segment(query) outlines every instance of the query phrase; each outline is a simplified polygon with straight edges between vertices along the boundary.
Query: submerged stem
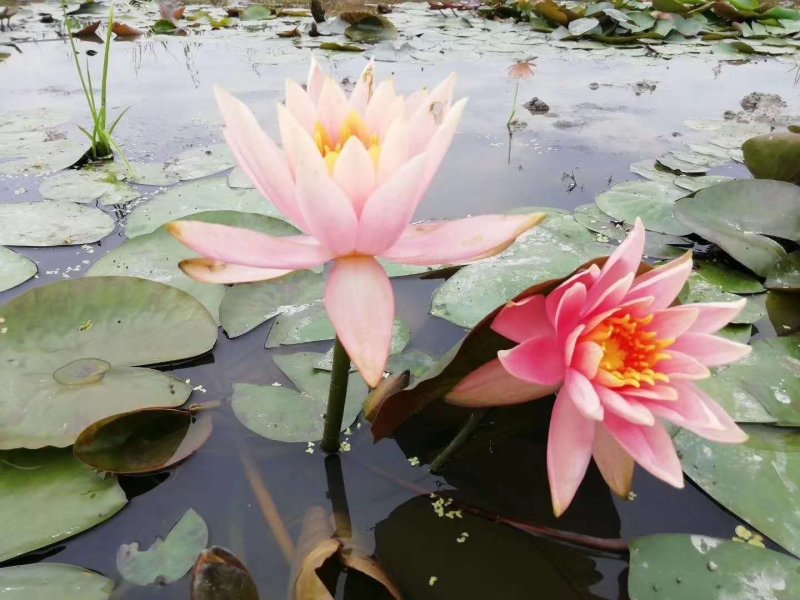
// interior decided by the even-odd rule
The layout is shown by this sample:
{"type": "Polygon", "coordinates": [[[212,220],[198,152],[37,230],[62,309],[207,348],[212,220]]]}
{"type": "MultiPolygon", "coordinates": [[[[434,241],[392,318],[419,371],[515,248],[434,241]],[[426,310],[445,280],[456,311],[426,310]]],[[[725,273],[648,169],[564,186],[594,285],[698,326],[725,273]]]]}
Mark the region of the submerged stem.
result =
{"type": "Polygon", "coordinates": [[[337,453],[340,445],[340,436],[347,390],[350,365],[350,359],[338,336],[335,340],[329,394],[325,418],[324,431],[321,446],[322,450],[327,453],[337,453]]]}
{"type": "Polygon", "coordinates": [[[340,539],[350,539],[352,536],[352,526],[344,479],[340,459],[338,455],[330,455],[325,457],[324,461],[328,488],[328,495],[330,500],[336,528],[335,536],[340,539]]]}
{"type": "Polygon", "coordinates": [[[488,410],[489,409],[480,409],[473,412],[458,433],[444,449],[434,459],[430,464],[430,471],[433,473],[439,473],[464,444],[465,444],[478,428],[488,410]]]}

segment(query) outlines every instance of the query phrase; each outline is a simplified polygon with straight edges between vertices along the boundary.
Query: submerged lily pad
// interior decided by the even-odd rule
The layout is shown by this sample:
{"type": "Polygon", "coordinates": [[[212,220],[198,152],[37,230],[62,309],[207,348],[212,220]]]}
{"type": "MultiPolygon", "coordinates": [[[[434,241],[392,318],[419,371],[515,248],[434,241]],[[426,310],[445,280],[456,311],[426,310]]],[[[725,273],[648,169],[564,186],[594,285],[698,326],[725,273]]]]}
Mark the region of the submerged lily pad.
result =
{"type": "Polygon", "coordinates": [[[137,585],[147,585],[155,582],[171,583],[180,579],[191,569],[199,555],[208,544],[208,528],[205,522],[197,512],[190,508],[170,531],[164,540],[158,539],[146,550],[140,550],[137,542],[120,546],[116,558],[117,569],[126,580],[137,585]]]}
{"type": "MultiPolygon", "coordinates": [[[[311,442],[320,440],[323,432],[330,376],[329,372],[317,370],[315,366],[323,354],[306,352],[297,354],[275,356],[274,361],[300,391],[274,385],[264,386],[239,383],[235,384],[232,405],[235,415],[247,428],[266,438],[283,442],[311,442]]],[[[350,425],[358,416],[367,393],[367,387],[358,373],[350,373],[343,420],[343,429],[350,425]]]]}
{"type": "Polygon", "coordinates": [[[707,600],[787,600],[800,594],[800,561],[780,553],[747,544],[695,535],[664,534],[639,538],[631,543],[630,572],[628,582],[628,590],[631,600],[684,600],[689,597],[707,600]]]}
{"type": "MultiPolygon", "coordinates": [[[[180,261],[198,256],[195,252],[179,242],[167,230],[163,225],[153,232],[133,237],[111,251],[96,262],[89,270],[89,276],[119,275],[153,280],[178,288],[192,295],[203,304],[217,321],[219,320],[219,306],[225,293],[225,285],[213,284],[194,281],[183,273],[179,267],[180,261]]],[[[290,235],[299,231],[284,221],[259,214],[230,211],[210,211],[191,215],[192,220],[221,224],[251,229],[274,235],[290,235]]]]}
{"type": "Polygon", "coordinates": [[[7,248],[0,246],[0,292],[10,289],[25,282],[36,274],[38,269],[35,263],[29,259],[7,248]]]}
{"type": "Polygon", "coordinates": [[[46,449],[37,451],[0,452],[0,513],[0,517],[6,525],[0,541],[0,562],[67,538],[110,518],[128,502],[115,477],[105,477],[80,463],[68,450],[46,449]]]}
{"type": "Polygon", "coordinates": [[[759,179],[753,180],[740,180],[719,184],[700,190],[691,198],[683,198],[676,203],[676,216],[697,234],[716,244],[736,260],[759,275],[765,276],[773,265],[785,256],[786,252],[780,244],[766,236],[772,236],[800,242],[800,187],[786,182],[759,179]]]}
{"type": "Polygon", "coordinates": [[[797,431],[763,425],[743,425],[749,439],[745,444],[724,444],[711,442],[686,431],[680,431],[674,438],[686,474],[709,495],[740,518],[794,554],[800,553],[800,497],[796,492],[800,483],[800,435],[797,431]]]}
{"type": "Polygon", "coordinates": [[[800,133],[788,132],[774,132],[755,137],[748,140],[742,146],[745,164],[754,177],[761,179],[768,179],[786,181],[800,185],[800,133]]]}
{"type": "Polygon", "coordinates": [[[219,546],[212,546],[201,553],[194,568],[191,586],[191,600],[258,600],[259,596],[256,586],[249,572],[243,563],[229,551],[219,546]]]}
{"type": "Polygon", "coordinates": [[[800,331],[800,293],[792,292],[774,291],[772,290],[767,293],[766,304],[767,312],[770,320],[778,336],[790,335],[796,332],[800,331]]]}
{"type": "Polygon", "coordinates": [[[55,446],[69,446],[86,426],[110,415],[151,406],[176,406],[182,404],[192,391],[190,386],[160,371],[131,367],[186,359],[207,352],[216,342],[217,327],[208,311],[188,294],[169,286],[141,279],[121,277],[92,277],[65,281],[33,289],[0,307],[4,331],[0,348],[0,379],[6,383],[0,391],[0,448],[55,446]],[[84,380],[59,384],[53,374],[80,359],[99,359],[113,366],[98,381],[94,369],[86,371],[84,380]]]}
{"type": "Polygon", "coordinates": [[[97,573],[76,566],[57,563],[41,563],[0,568],[0,597],[4,600],[106,600],[110,597],[114,587],[113,581],[97,573]]]}
{"type": "Polygon", "coordinates": [[[86,244],[95,242],[109,235],[114,229],[115,224],[111,217],[99,209],[66,201],[42,201],[7,204],[0,204],[0,245],[35,247],[86,244]]]}
{"type": "Polygon", "coordinates": [[[205,147],[193,148],[182,153],[174,159],[164,164],[164,170],[168,175],[176,177],[182,181],[196,179],[215,174],[235,166],[236,161],[225,143],[205,147]]]}
{"type": "Polygon", "coordinates": [[[567,275],[590,259],[610,254],[615,246],[598,242],[595,234],[576,222],[572,215],[553,215],[519,239],[503,253],[495,257],[464,267],[437,289],[433,296],[431,313],[463,327],[472,327],[487,314],[524,290],[537,283],[567,275]]]}
{"type": "Polygon", "coordinates": [[[156,195],[148,202],[136,208],[127,219],[126,234],[129,238],[153,232],[166,223],[206,211],[235,211],[276,217],[280,217],[280,213],[257,190],[233,189],[228,186],[225,178],[211,178],[200,181],[183,184],[156,195]]]}
{"type": "Polygon", "coordinates": [[[676,200],[686,195],[686,191],[675,186],[653,181],[627,181],[616,185],[596,197],[595,202],[601,210],[616,220],[633,223],[637,217],[641,218],[646,229],[662,233],[674,235],[684,235],[690,233],[691,229],[678,222],[673,214],[673,209],[676,200]]]}

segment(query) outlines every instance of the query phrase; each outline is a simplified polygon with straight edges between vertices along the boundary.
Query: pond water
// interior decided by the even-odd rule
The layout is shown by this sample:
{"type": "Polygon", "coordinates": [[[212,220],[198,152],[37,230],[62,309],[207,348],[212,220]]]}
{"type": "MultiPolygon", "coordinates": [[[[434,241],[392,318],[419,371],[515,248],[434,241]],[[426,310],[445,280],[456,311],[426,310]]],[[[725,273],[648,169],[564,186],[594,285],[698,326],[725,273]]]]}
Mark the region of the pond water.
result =
{"type": "MultiPolygon", "coordinates": [[[[679,491],[638,469],[632,502],[614,498],[593,466],[569,511],[559,520],[552,516],[544,462],[547,419],[552,400],[543,400],[490,420],[439,477],[429,473],[425,464],[455,433],[468,412],[441,408],[411,419],[396,436],[373,445],[368,425],[354,427],[340,461],[355,537],[414,598],[627,598],[627,553],[523,533],[485,518],[443,519],[436,516],[429,493],[448,491],[466,505],[519,522],[613,540],[627,540],[651,533],[692,533],[730,539],[739,520],[690,483],[679,491]],[[464,530],[470,534],[465,543],[455,541],[464,530]],[[513,423],[530,422],[524,432],[513,423]]],[[[506,76],[510,53],[440,56],[434,63],[410,58],[379,63],[380,74],[393,76],[403,91],[433,84],[451,72],[460,74],[457,95],[471,98],[457,137],[417,217],[425,219],[505,211],[529,205],[570,209],[588,203],[615,183],[635,178],[628,165],[681,147],[705,134],[685,127],[684,119],[721,119],[724,111],[740,111],[739,101],[750,92],[776,93],[788,102],[786,114],[800,114],[795,75],[787,61],[766,59],[737,64],[700,56],[678,56],[672,59],[619,57],[576,50],[567,53],[538,56],[535,77],[520,84],[521,103],[537,96],[549,105],[549,113],[533,115],[520,107],[518,117],[525,122],[510,138],[506,126],[515,86],[506,76]]],[[[207,443],[186,462],[157,475],[120,478],[130,501],[118,515],[75,537],[9,561],[6,566],[44,561],[79,565],[120,581],[115,564],[118,546],[137,540],[143,548],[166,534],[190,506],[208,523],[211,543],[229,548],[250,568],[262,598],[282,598],[290,584],[290,568],[244,465],[251,464],[293,540],[298,537],[308,508],[331,506],[328,472],[337,468],[318,448],[308,454],[306,443],[274,443],[244,428],[229,406],[233,383],[290,384],[272,357],[296,352],[298,347],[263,349],[270,321],[233,340],[221,332],[212,353],[165,371],[194,385],[193,402],[222,401],[213,413],[214,431],[207,443]]],[[[277,134],[273,105],[282,99],[284,78],[303,79],[311,49],[293,47],[288,39],[279,55],[272,38],[266,47],[257,33],[146,38],[113,44],[109,97],[113,114],[130,106],[115,136],[132,161],[165,161],[186,150],[222,142],[221,124],[210,89],[217,83],[250,105],[270,134],[277,134]]],[[[87,123],[85,101],[64,39],[20,42],[19,52],[0,64],[3,112],[40,107],[69,111],[72,123],[87,123]]],[[[98,259],[125,240],[126,216],[160,188],[136,185],[144,198],[117,210],[104,207],[117,221],[116,231],[98,243],[56,248],[14,248],[38,264],[38,277],[0,294],[2,304],[32,288],[81,275],[98,259]]],[[[410,348],[440,356],[463,335],[464,329],[428,314],[432,294],[443,280],[412,277],[393,280],[399,317],[411,328],[410,348]]],[[[140,587],[120,582],[111,597],[135,600],[188,598],[189,577],[172,584],[140,587]]],[[[0,178],[0,202],[39,201],[37,176],[0,178]]],[[[322,53],[316,56],[337,79],[355,80],[365,63],[365,56],[322,53]]],[[[379,598],[382,592],[352,573],[337,586],[337,598],[379,598]]],[[[741,178],[749,177],[743,165],[731,161],[709,173],[741,178]]],[[[79,41],[79,51],[98,50],[89,60],[90,69],[100,69],[101,46],[79,41]]],[[[324,353],[331,342],[316,342],[300,348],[324,353]]],[[[61,130],[72,140],[81,136],[70,124],[61,130]]],[[[534,45],[516,58],[538,54],[534,45]]]]}

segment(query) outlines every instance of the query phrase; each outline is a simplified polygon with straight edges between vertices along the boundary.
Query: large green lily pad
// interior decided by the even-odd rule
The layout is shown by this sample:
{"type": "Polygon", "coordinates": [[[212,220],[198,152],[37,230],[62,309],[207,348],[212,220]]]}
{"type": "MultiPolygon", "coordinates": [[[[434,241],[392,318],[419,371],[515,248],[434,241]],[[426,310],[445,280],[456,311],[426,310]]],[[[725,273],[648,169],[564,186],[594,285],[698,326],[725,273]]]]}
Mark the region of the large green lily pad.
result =
{"type": "MultiPolygon", "coordinates": [[[[165,226],[161,226],[154,232],[131,238],[104,256],[91,267],[88,274],[92,276],[118,275],[142,278],[160,282],[180,289],[192,295],[205,306],[217,322],[219,321],[219,306],[227,288],[223,285],[198,282],[191,279],[180,270],[179,265],[181,260],[199,256],[170,235],[165,226]]],[[[296,229],[284,221],[259,214],[230,211],[212,211],[191,215],[191,220],[222,224],[256,230],[273,235],[289,235],[299,233],[296,229]]]]}
{"type": "Polygon", "coordinates": [[[762,179],[752,180],[739,180],[715,185],[698,191],[694,197],[681,199],[676,204],[675,215],[687,226],[699,235],[716,244],[736,260],[759,275],[765,276],[773,265],[785,256],[786,252],[780,244],[766,235],[796,241],[800,240],[800,187],[786,182],[762,179]]]}
{"type": "Polygon", "coordinates": [[[108,214],[96,208],[65,201],[43,201],[6,204],[0,204],[0,245],[37,247],[46,246],[72,245],[93,243],[105,237],[114,230],[114,221],[108,214]]]}
{"type": "MultiPolygon", "coordinates": [[[[309,442],[321,440],[330,379],[330,372],[318,370],[315,365],[325,356],[319,353],[304,352],[295,354],[274,356],[274,361],[298,389],[293,390],[277,385],[264,386],[239,383],[235,384],[232,405],[235,415],[247,428],[268,439],[285,442],[309,442]]],[[[350,373],[343,422],[344,429],[355,420],[360,411],[368,390],[366,385],[358,373],[350,373]]]]}
{"type": "Polygon", "coordinates": [[[767,275],[765,286],[771,290],[794,291],[800,291],[800,250],[789,254],[772,266],[767,275]]]}
{"type": "Polygon", "coordinates": [[[83,465],[68,450],[47,449],[36,451],[17,451],[0,453],[0,515],[3,525],[3,533],[0,537],[0,562],[49,545],[79,533],[111,517],[126,504],[127,500],[115,477],[106,477],[83,465]]]}
{"type": "Polygon", "coordinates": [[[174,159],[164,164],[164,171],[169,175],[177,177],[181,181],[196,179],[215,174],[234,166],[236,162],[226,144],[218,144],[210,146],[194,148],[187,150],[174,159]]]}
{"type": "Polygon", "coordinates": [[[0,292],[10,289],[26,281],[35,275],[38,269],[35,263],[29,259],[7,248],[0,246],[0,292]]]}
{"type": "Polygon", "coordinates": [[[673,209],[676,200],[686,195],[686,191],[675,186],[654,181],[627,181],[616,185],[596,197],[595,202],[601,210],[616,220],[632,224],[637,217],[641,218],[646,229],[670,235],[684,235],[692,231],[676,220],[673,214],[673,209]]]}
{"type": "Polygon", "coordinates": [[[674,439],[686,474],[709,495],[740,518],[795,554],[800,553],[800,496],[796,493],[800,482],[800,433],[792,429],[778,428],[767,425],[743,425],[750,439],[744,444],[724,444],[711,442],[686,431],[679,432],[674,439]]]}
{"type": "Polygon", "coordinates": [[[117,174],[118,170],[112,167],[96,168],[86,168],[80,170],[70,169],[53,174],[42,181],[39,188],[39,192],[43,198],[81,203],[88,203],[96,201],[103,205],[110,205],[123,204],[137,199],[140,195],[138,191],[125,183],[117,174]]]}
{"type": "Polygon", "coordinates": [[[526,234],[500,255],[463,268],[437,289],[433,296],[431,314],[445,319],[463,327],[472,327],[487,314],[521,292],[537,283],[566,276],[584,263],[593,258],[610,254],[615,246],[598,242],[596,234],[577,223],[571,215],[551,215],[543,223],[526,234]]]}
{"type": "Polygon", "coordinates": [[[8,567],[0,569],[0,599],[5,600],[108,600],[115,586],[113,581],[99,574],[76,566],[57,563],[41,563],[8,567]]]}
{"type": "Polygon", "coordinates": [[[178,406],[192,393],[190,386],[159,371],[132,367],[180,360],[202,354],[214,346],[217,334],[216,324],[206,309],[192,297],[176,288],[138,278],[116,277],[93,277],[64,281],[31,290],[0,307],[3,330],[0,352],[0,379],[5,382],[0,392],[0,448],[55,446],[68,446],[87,425],[110,415],[150,406],[178,406]]]}
{"type": "Polygon", "coordinates": [[[639,538],[631,543],[630,570],[627,589],[631,600],[685,600],[692,598],[707,600],[790,600],[800,595],[800,561],[780,553],[746,544],[695,535],[666,534],[639,538]]]}
{"type": "Polygon", "coordinates": [[[219,177],[178,185],[153,197],[150,201],[136,208],[127,219],[126,234],[129,238],[153,232],[166,223],[206,211],[235,211],[279,217],[280,213],[256,190],[230,188],[224,177],[219,177]]]}
{"type": "MultiPolygon", "coordinates": [[[[736,286],[738,282],[735,275],[725,281],[717,277],[718,270],[702,269],[692,273],[688,279],[686,285],[679,295],[679,299],[682,303],[705,302],[734,302],[739,300],[743,297],[723,290],[736,286]]],[[[754,324],[766,315],[765,294],[746,295],[747,304],[741,313],[732,320],[733,324],[754,324]]],[[[742,286],[747,285],[741,279],[742,286]]]]}
{"type": "Polygon", "coordinates": [[[123,544],[119,549],[117,555],[117,567],[121,575],[128,581],[137,585],[147,585],[157,581],[166,584],[176,581],[185,575],[192,567],[200,554],[208,544],[208,528],[205,522],[197,512],[190,508],[171,530],[164,540],[158,538],[148,550],[139,550],[139,543],[123,544]]]}
{"type": "Polygon", "coordinates": [[[754,177],[761,179],[769,179],[785,181],[800,185],[800,133],[788,132],[774,132],[752,138],[746,141],[742,147],[745,164],[754,177]]]}

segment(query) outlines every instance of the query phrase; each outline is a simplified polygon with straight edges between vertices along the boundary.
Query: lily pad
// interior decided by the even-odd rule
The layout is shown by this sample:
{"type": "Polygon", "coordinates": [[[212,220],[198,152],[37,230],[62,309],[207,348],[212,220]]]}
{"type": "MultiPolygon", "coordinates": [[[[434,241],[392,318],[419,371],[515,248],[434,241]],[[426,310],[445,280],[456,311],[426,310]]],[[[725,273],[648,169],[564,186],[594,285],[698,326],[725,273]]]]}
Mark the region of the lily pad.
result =
{"type": "Polygon", "coordinates": [[[686,474],[709,495],[740,518],[794,554],[800,553],[800,497],[796,492],[800,482],[800,435],[797,431],[763,425],[743,425],[749,439],[745,444],[719,444],[706,440],[686,431],[680,431],[674,438],[686,474]]]}
{"type": "Polygon", "coordinates": [[[745,164],[755,178],[777,180],[800,184],[800,134],[788,131],[770,133],[749,139],[742,146],[745,164]]]}
{"type": "Polygon", "coordinates": [[[216,343],[217,327],[208,311],[188,294],[169,286],[141,279],[121,277],[92,277],[64,281],[30,290],[0,307],[4,331],[0,348],[0,379],[5,382],[0,394],[0,448],[55,446],[69,446],[86,426],[110,415],[144,407],[181,405],[188,397],[192,387],[160,371],[131,366],[163,363],[193,357],[209,350],[216,343]],[[113,366],[98,381],[96,369],[88,369],[83,380],[61,383],[54,378],[55,373],[79,359],[99,359],[113,366]]]}
{"type": "Polygon", "coordinates": [[[800,294],[796,292],[792,292],[774,291],[772,290],[767,293],[766,304],[767,312],[770,320],[778,336],[782,336],[791,334],[800,331],[800,294]]]}
{"type": "Polygon", "coordinates": [[[771,267],[767,274],[765,285],[768,289],[775,290],[800,291],[800,251],[789,254],[771,267]]]}
{"type": "Polygon", "coordinates": [[[765,276],[773,265],[785,256],[786,252],[780,244],[766,236],[772,236],[796,241],[800,241],[800,187],[785,182],[762,179],[752,180],[740,180],[719,184],[700,190],[691,198],[683,198],[676,203],[675,213],[682,223],[704,238],[716,244],[735,259],[758,275],[765,276]]]}
{"type": "Polygon", "coordinates": [[[0,597],[4,600],[106,600],[110,597],[114,587],[113,581],[101,575],[76,566],[57,563],[41,563],[8,567],[0,569],[0,597]]]}
{"type": "Polygon", "coordinates": [[[245,21],[254,21],[275,19],[277,15],[266,6],[257,4],[255,5],[249,6],[242,10],[240,14],[240,20],[245,21]]]}
{"type": "Polygon", "coordinates": [[[153,186],[170,186],[178,183],[179,180],[177,175],[168,173],[165,169],[165,165],[161,163],[150,163],[132,162],[133,171],[127,173],[127,180],[132,183],[153,186]]]}
{"type": "Polygon", "coordinates": [[[140,195],[138,191],[117,178],[113,171],[106,169],[97,169],[85,168],[80,170],[70,169],[59,172],[44,179],[40,185],[39,190],[42,197],[51,200],[69,201],[79,203],[88,203],[96,201],[103,205],[110,205],[123,204],[138,199],[140,195]]]}
{"type": "Polygon", "coordinates": [[[599,20],[593,17],[585,17],[583,18],[575,19],[568,24],[568,31],[573,36],[580,36],[590,32],[599,26],[599,20]]]}
{"type": "Polygon", "coordinates": [[[116,514],[128,502],[115,477],[105,477],[80,463],[68,450],[45,449],[37,451],[17,451],[0,453],[0,486],[4,492],[0,496],[0,514],[7,525],[0,541],[0,562],[60,541],[92,527],[116,514]]]}
{"type": "Polygon", "coordinates": [[[739,269],[735,269],[720,263],[716,263],[703,260],[694,260],[695,275],[709,285],[717,288],[721,291],[738,294],[756,294],[764,291],[764,286],[752,275],[739,269]]]}
{"type": "MultiPolygon", "coordinates": [[[[225,293],[226,287],[220,284],[213,284],[194,281],[183,273],[179,267],[180,261],[199,256],[190,249],[176,240],[167,230],[164,225],[153,232],[133,237],[104,256],[93,265],[87,273],[92,276],[118,275],[143,278],[173,286],[190,294],[202,303],[218,323],[219,319],[219,306],[225,293]]],[[[295,234],[299,231],[284,221],[259,214],[230,211],[210,211],[191,215],[192,220],[221,224],[252,229],[273,235],[286,235],[295,234]]]]}
{"type": "Polygon", "coordinates": [[[188,216],[207,211],[235,211],[276,217],[280,217],[280,213],[257,190],[233,189],[228,186],[225,178],[211,178],[200,181],[183,184],[156,195],[148,202],[136,208],[127,219],[126,234],[130,238],[152,232],[165,224],[188,216]]]}
{"type": "Polygon", "coordinates": [[[616,220],[633,223],[637,217],[641,217],[646,229],[662,233],[674,235],[685,235],[692,231],[676,220],[673,214],[673,209],[676,200],[686,195],[686,191],[675,186],[653,181],[627,181],[616,185],[596,197],[595,202],[601,210],[616,220]]]}
{"type": "MultiPolygon", "coordinates": [[[[324,426],[324,415],[326,411],[330,373],[315,368],[316,363],[322,358],[323,354],[306,352],[297,354],[275,356],[274,361],[298,389],[293,390],[277,385],[264,386],[240,383],[234,384],[232,407],[235,415],[247,428],[268,439],[284,442],[313,442],[321,439],[324,426]]],[[[343,420],[343,429],[350,425],[359,414],[368,389],[358,373],[350,374],[343,420]]]]}
{"type": "Polygon", "coordinates": [[[7,204],[0,204],[0,245],[35,247],[86,244],[95,242],[107,236],[114,230],[115,224],[111,217],[104,212],[96,208],[65,201],[42,201],[7,204]]]}
{"type": "Polygon", "coordinates": [[[236,165],[236,161],[226,144],[218,144],[210,146],[189,149],[170,161],[165,162],[164,171],[169,175],[176,177],[182,181],[197,179],[218,173],[236,165]]]}
{"type": "MultiPolygon", "coordinates": [[[[679,299],[682,303],[703,302],[734,302],[740,300],[742,296],[724,291],[722,287],[703,277],[699,271],[690,275],[684,288],[679,295],[679,299]]],[[[743,310],[732,322],[736,324],[754,324],[766,315],[765,294],[758,294],[747,297],[747,304],[743,310]]]]}
{"type": "Polygon", "coordinates": [[[787,600],[800,594],[800,561],[780,553],[746,544],[695,535],[666,534],[640,538],[631,542],[630,572],[628,582],[628,592],[632,600],[685,600],[688,596],[707,600],[756,600],[787,600]]]}
{"type": "Polygon", "coordinates": [[[508,250],[498,256],[464,267],[437,289],[433,296],[431,313],[463,327],[472,327],[491,311],[534,284],[567,275],[590,259],[610,254],[614,247],[597,241],[596,234],[583,227],[570,215],[553,215],[514,243],[508,250]]]}
{"type": "Polygon", "coordinates": [[[249,572],[242,562],[227,549],[217,546],[212,546],[201,553],[194,567],[191,586],[191,600],[259,600],[259,595],[256,586],[249,572]]]}
{"type": "Polygon", "coordinates": [[[383,16],[364,12],[347,12],[339,15],[339,19],[351,25],[344,32],[346,37],[358,43],[373,43],[385,40],[397,39],[398,35],[397,30],[389,19],[383,16]]]}
{"type": "Polygon", "coordinates": [[[10,289],[25,282],[36,274],[38,269],[35,263],[29,259],[7,248],[0,246],[0,292],[10,289]]]}
{"type": "Polygon", "coordinates": [[[208,528],[205,522],[197,512],[190,508],[170,531],[164,540],[158,539],[146,550],[140,550],[137,542],[120,546],[116,559],[117,569],[126,580],[137,585],[147,585],[155,582],[164,583],[171,583],[180,579],[193,567],[199,555],[208,544],[208,528]]]}
{"type": "Polygon", "coordinates": [[[111,416],[94,423],[80,433],[74,444],[73,453],[79,460],[97,470],[119,474],[145,474],[165,469],[184,460],[202,446],[211,434],[212,424],[210,413],[164,408],[149,408],[111,416]]]}

